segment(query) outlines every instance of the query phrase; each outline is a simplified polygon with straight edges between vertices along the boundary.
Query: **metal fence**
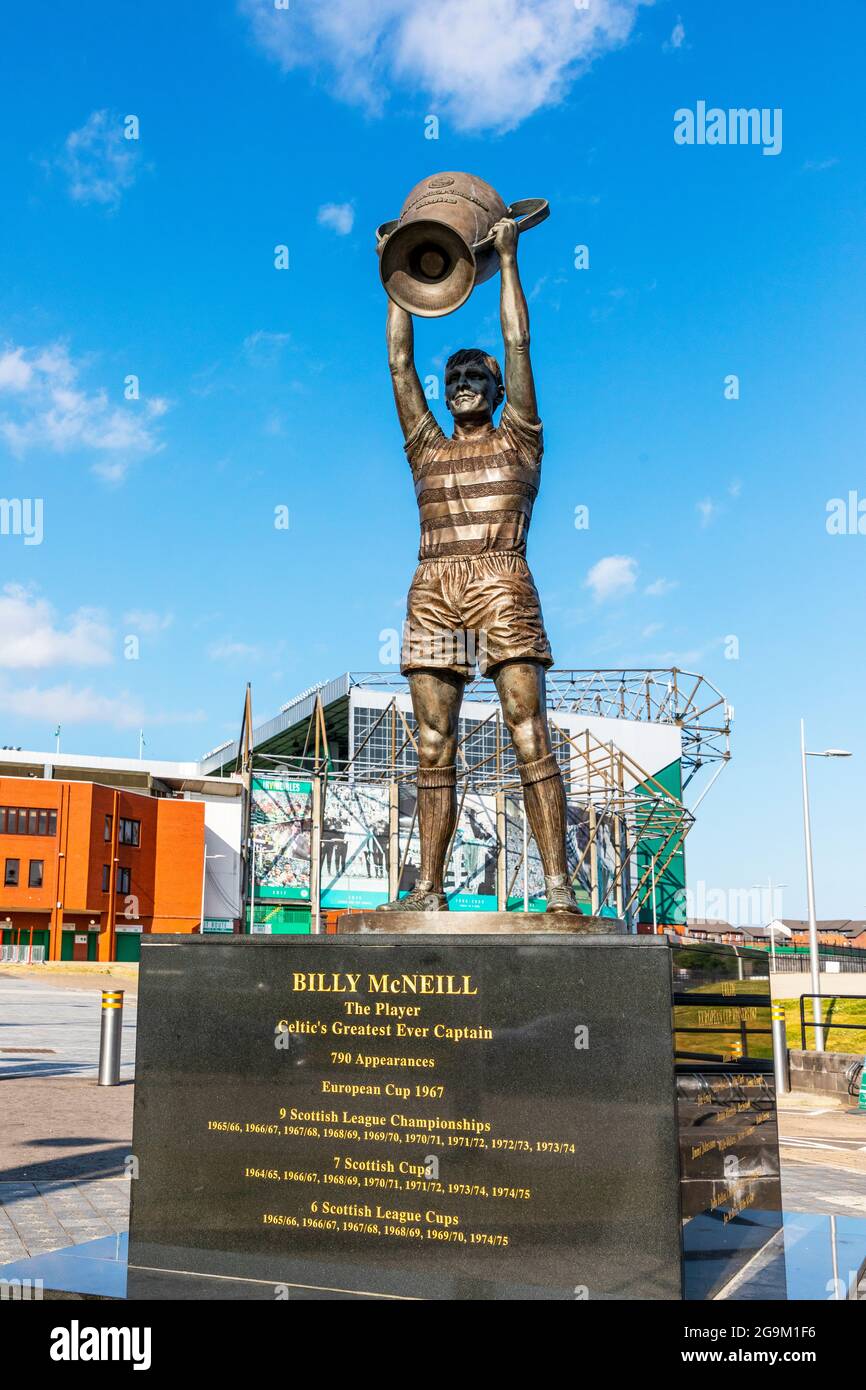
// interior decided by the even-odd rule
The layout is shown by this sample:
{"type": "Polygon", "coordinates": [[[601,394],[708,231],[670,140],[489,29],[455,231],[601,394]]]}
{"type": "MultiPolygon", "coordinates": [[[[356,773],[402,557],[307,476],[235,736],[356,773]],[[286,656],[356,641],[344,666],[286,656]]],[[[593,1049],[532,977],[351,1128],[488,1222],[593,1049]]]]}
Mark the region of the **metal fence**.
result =
{"type": "Polygon", "coordinates": [[[30,963],[43,963],[45,959],[45,947],[41,945],[31,947],[28,943],[19,945],[0,945],[0,963],[5,964],[30,963]]]}
{"type": "Polygon", "coordinates": [[[839,1030],[861,1032],[865,1026],[862,1020],[853,1023],[833,1021],[832,1010],[836,1000],[852,1000],[863,1003],[863,996],[844,994],[816,994],[806,993],[799,996],[799,1016],[801,1040],[801,1050],[805,1051],[807,1047],[806,1030],[818,1028],[823,1030],[825,1034],[832,1030],[839,1030]],[[820,1018],[805,1019],[805,1002],[806,998],[812,1000],[813,1016],[816,1006],[814,1001],[830,1001],[830,1007],[826,1014],[822,1008],[820,1018]]]}
{"type": "MultiPolygon", "coordinates": [[[[830,952],[819,952],[820,971],[836,973],[866,973],[866,951],[856,948],[847,949],[843,948],[838,951],[830,952]]],[[[772,973],[804,973],[809,971],[810,963],[808,947],[793,954],[776,952],[775,959],[770,958],[770,965],[772,973]]]]}

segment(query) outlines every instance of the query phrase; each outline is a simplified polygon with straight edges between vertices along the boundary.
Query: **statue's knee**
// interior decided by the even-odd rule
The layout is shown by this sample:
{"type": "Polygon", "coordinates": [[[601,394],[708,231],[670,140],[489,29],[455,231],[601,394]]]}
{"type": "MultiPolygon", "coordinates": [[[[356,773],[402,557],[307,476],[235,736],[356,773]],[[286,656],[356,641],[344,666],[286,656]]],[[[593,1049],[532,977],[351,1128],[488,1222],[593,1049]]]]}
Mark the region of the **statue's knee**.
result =
{"type": "Polygon", "coordinates": [[[452,735],[444,734],[433,728],[427,727],[419,731],[418,741],[419,749],[419,762],[422,767],[436,767],[445,766],[453,763],[456,753],[456,741],[452,735]]]}
{"type": "Polygon", "coordinates": [[[511,735],[517,759],[520,763],[534,762],[546,756],[550,750],[549,736],[544,720],[535,717],[515,722],[511,728],[511,735]]]}

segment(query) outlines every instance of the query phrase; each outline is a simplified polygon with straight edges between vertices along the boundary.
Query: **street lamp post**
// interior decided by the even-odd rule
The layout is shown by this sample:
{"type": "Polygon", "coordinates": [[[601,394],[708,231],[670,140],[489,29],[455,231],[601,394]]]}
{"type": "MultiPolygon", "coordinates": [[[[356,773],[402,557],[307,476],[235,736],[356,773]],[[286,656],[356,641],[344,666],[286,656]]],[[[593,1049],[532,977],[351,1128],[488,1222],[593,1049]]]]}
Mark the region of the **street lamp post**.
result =
{"type": "Polygon", "coordinates": [[[209,854],[205,844],[203,859],[203,872],[200,923],[200,933],[204,935],[205,906],[207,867],[208,862],[217,859],[221,859],[225,857],[223,854],[209,854]]]}
{"type": "Polygon", "coordinates": [[[250,884],[250,907],[249,930],[250,934],[253,934],[254,920],[255,893],[256,859],[256,842],[254,836],[251,839],[251,861],[250,884]]]}
{"type": "Polygon", "coordinates": [[[807,890],[809,921],[810,972],[813,998],[814,1036],[814,1051],[824,1051],[824,1035],[820,997],[820,973],[819,950],[815,901],[811,831],[806,757],[848,757],[852,754],[848,750],[832,749],[815,752],[806,749],[804,719],[800,719],[802,788],[807,890]]]}

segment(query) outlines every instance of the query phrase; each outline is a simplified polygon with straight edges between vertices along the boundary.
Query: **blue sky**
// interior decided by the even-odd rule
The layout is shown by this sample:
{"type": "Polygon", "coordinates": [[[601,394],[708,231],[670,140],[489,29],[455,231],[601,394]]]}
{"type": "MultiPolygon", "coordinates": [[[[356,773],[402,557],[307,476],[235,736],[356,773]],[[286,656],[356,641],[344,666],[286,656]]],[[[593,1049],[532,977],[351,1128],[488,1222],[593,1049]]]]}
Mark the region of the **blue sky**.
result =
{"type": "MultiPolygon", "coordinates": [[[[373,234],[423,175],[451,167],[479,173],[507,198],[549,197],[552,218],[520,242],[547,453],[529,550],[560,666],[673,665],[706,673],[736,708],[732,762],[701,806],[688,849],[690,879],[711,891],[745,888],[769,875],[785,885],[784,914],[804,914],[797,723],[805,715],[812,747],[850,747],[855,759],[811,764],[819,916],[866,916],[862,866],[864,536],[827,534],[827,503],[866,490],[863,463],[864,190],[861,62],[866,11],[853,0],[817,11],[804,3],[659,3],[498,0],[483,7],[418,0],[210,3],[20,7],[5,28],[0,87],[4,214],[0,224],[0,455],[4,498],[42,501],[42,544],[0,534],[0,742],[47,749],[59,718],[65,751],[136,754],[140,726],[153,756],[191,757],[235,734],[248,678],[259,718],[323,676],[379,666],[380,632],[399,625],[417,545],[417,517],[389,392],[373,234]],[[674,143],[675,111],[698,105],[782,110],[782,148],[674,143]],[[574,268],[574,246],[589,246],[589,270],[574,268]],[[289,270],[273,268],[278,244],[289,246],[289,270]],[[589,506],[589,529],[574,528],[576,506],[589,506]],[[128,376],[139,377],[140,399],[123,398],[128,376]],[[138,140],[124,139],[126,117],[138,117],[138,140]],[[274,527],[275,507],[288,508],[289,529],[274,527]],[[739,377],[739,399],[724,397],[729,375],[739,377]]],[[[496,346],[498,281],[490,282],[455,316],[417,326],[418,369],[433,374],[458,345],[496,346]]]]}

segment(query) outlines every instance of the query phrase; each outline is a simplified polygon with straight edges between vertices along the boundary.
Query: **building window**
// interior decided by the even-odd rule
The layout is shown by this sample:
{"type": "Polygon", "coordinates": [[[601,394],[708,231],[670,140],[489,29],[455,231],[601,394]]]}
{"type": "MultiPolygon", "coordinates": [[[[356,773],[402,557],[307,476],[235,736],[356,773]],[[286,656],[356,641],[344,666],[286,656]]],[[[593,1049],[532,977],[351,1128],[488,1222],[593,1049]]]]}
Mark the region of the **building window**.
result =
{"type": "Polygon", "coordinates": [[[125,896],[129,894],[131,890],[131,872],[129,868],[125,867],[119,867],[117,874],[117,888],[120,895],[125,896]]]}
{"type": "Polygon", "coordinates": [[[5,863],[5,886],[18,886],[19,880],[19,859],[7,859],[5,863]]]}
{"type": "Polygon", "coordinates": [[[104,864],[102,870],[102,892],[110,892],[110,865],[104,864]]]}
{"type": "Polygon", "coordinates": [[[57,812],[49,809],[0,807],[0,833],[13,834],[51,836],[56,835],[57,812]]]}
{"type": "Polygon", "coordinates": [[[104,840],[107,842],[111,840],[112,834],[112,828],[113,818],[111,814],[106,814],[104,824],[104,840]]]}
{"type": "Polygon", "coordinates": [[[124,818],[119,818],[119,843],[138,847],[140,842],[140,821],[124,818]]]}
{"type": "Polygon", "coordinates": [[[40,860],[30,860],[29,865],[29,878],[28,880],[30,888],[41,888],[43,884],[43,879],[44,861],[40,860]]]}

